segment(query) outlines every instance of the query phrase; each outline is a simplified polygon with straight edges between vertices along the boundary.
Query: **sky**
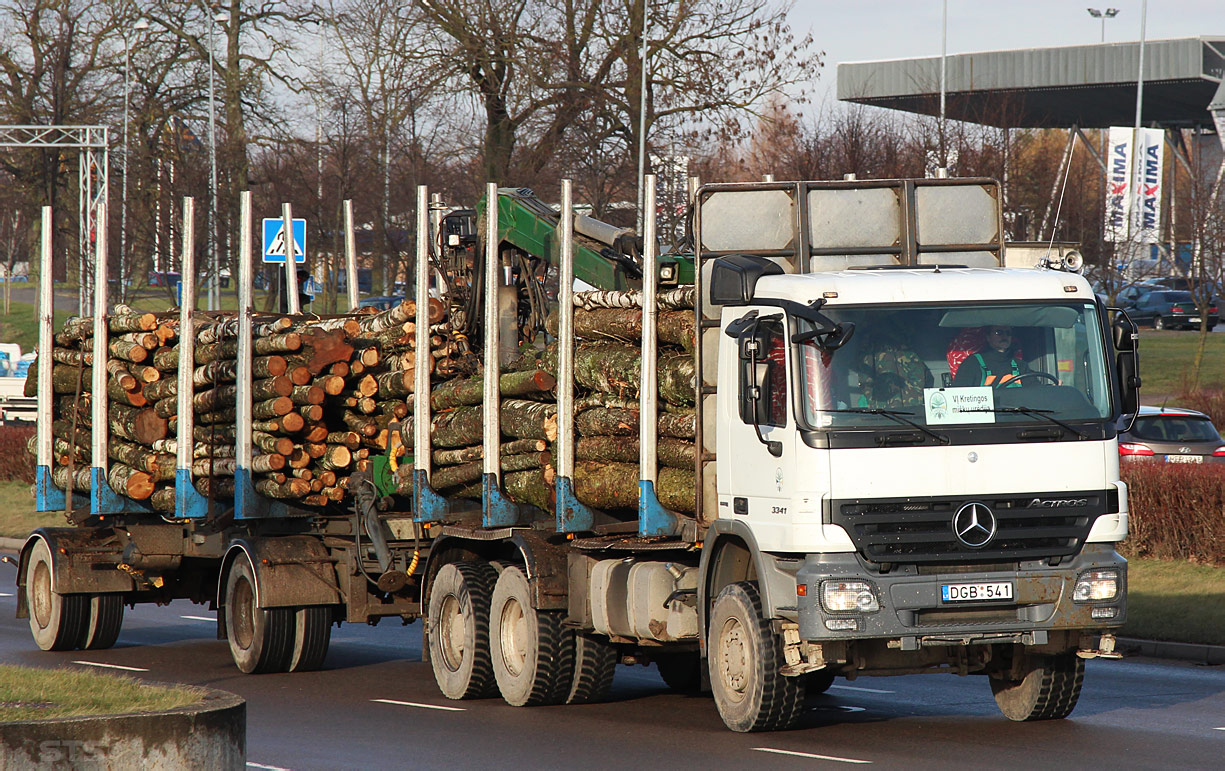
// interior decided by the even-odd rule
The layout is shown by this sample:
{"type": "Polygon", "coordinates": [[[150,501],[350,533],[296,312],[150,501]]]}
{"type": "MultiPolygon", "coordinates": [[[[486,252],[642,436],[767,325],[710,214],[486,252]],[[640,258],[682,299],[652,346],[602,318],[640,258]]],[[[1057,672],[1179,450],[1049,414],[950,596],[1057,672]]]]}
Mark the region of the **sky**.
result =
{"type": "MultiPolygon", "coordinates": [[[[944,0],[796,0],[790,15],[793,30],[801,34],[812,31],[816,48],[826,53],[820,78],[811,91],[812,102],[836,99],[836,63],[843,62],[934,56],[941,54],[941,25],[944,0]]],[[[948,0],[947,54],[997,50],[1091,44],[1101,41],[1102,21],[1091,17],[1086,8],[1119,8],[1119,15],[1105,22],[1106,42],[1138,41],[1140,34],[1142,0],[1113,0],[1107,3],[1060,0],[948,0]]],[[[1225,0],[1148,0],[1145,40],[1203,36],[1225,37],[1225,0]]]]}

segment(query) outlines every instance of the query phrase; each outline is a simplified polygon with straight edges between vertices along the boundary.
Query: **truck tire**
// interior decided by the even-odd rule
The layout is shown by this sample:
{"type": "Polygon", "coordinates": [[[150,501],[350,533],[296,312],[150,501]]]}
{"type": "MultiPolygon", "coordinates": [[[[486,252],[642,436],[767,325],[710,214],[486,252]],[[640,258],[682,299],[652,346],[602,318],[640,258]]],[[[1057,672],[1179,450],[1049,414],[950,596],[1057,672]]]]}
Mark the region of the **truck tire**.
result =
{"type": "Polygon", "coordinates": [[[711,612],[708,634],[709,667],[712,690],[718,710],[728,728],[740,732],[783,730],[791,727],[801,715],[805,684],[801,678],[784,676],[778,671],[782,660],[781,642],[773,633],[769,621],[763,618],[759,591],[754,583],[740,582],[727,585],[717,597],[711,612]]]}
{"type": "Polygon", "coordinates": [[[83,639],[81,649],[92,650],[107,649],[113,647],[121,630],[124,612],[123,595],[114,593],[92,595],[89,599],[89,619],[83,639]]]}
{"type": "Polygon", "coordinates": [[[87,631],[90,615],[90,599],[88,595],[74,594],[65,595],[54,592],[52,585],[53,572],[50,548],[45,539],[39,538],[32,549],[27,562],[24,581],[31,633],[36,643],[43,650],[72,650],[80,645],[87,631]]]}
{"type": "Polygon", "coordinates": [[[226,582],[226,632],[232,656],[240,671],[249,674],[257,674],[287,671],[291,661],[295,637],[295,608],[283,607],[262,609],[256,606],[256,584],[251,567],[246,558],[240,558],[233,563],[226,582]]]}
{"type": "Polygon", "coordinates": [[[599,703],[606,700],[611,689],[618,659],[615,645],[601,637],[582,634],[574,634],[574,671],[569,694],[566,700],[566,704],[578,704],[599,703]]]}
{"type": "Polygon", "coordinates": [[[295,609],[295,628],[293,649],[288,668],[288,672],[316,671],[322,668],[329,646],[332,621],[332,608],[328,606],[303,606],[295,609]]]}
{"type": "Polygon", "coordinates": [[[530,586],[522,571],[516,567],[506,567],[499,575],[493,591],[490,615],[490,647],[495,678],[500,692],[506,702],[513,706],[537,706],[563,703],[571,689],[574,663],[574,634],[562,627],[563,613],[559,611],[541,611],[532,607],[530,586]]]}
{"type": "Polygon", "coordinates": [[[1026,674],[1019,680],[992,677],[990,682],[998,707],[1007,718],[1014,721],[1030,721],[1066,718],[1076,706],[1083,683],[1084,662],[1073,652],[1049,656],[1028,656],[1026,674]]]}
{"type": "Polygon", "coordinates": [[[700,655],[696,652],[657,654],[653,656],[662,679],[672,690],[679,693],[690,694],[698,692],[701,685],[701,662],[700,655]]]}
{"type": "Polygon", "coordinates": [[[443,566],[432,581],[428,617],[430,661],[438,687],[447,698],[459,700],[491,697],[495,693],[496,687],[490,651],[489,611],[492,588],[498,575],[491,565],[479,562],[457,562],[443,566]]]}

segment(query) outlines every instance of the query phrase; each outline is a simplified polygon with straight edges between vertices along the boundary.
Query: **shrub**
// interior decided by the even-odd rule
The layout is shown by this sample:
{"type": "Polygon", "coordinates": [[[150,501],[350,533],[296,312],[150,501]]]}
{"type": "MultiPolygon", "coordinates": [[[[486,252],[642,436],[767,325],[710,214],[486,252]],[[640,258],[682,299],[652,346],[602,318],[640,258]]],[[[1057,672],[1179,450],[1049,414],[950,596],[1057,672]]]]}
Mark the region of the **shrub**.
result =
{"type": "Polygon", "coordinates": [[[0,460],[0,481],[17,481],[33,483],[35,474],[35,458],[28,453],[27,445],[34,432],[33,425],[0,425],[0,460]]]}
{"type": "Polygon", "coordinates": [[[1178,399],[1178,406],[1194,409],[1207,414],[1218,429],[1225,431],[1225,390],[1196,389],[1182,393],[1178,399]]]}
{"type": "Polygon", "coordinates": [[[1188,560],[1201,563],[1225,565],[1225,466],[1215,464],[1199,465],[1144,462],[1125,464],[1122,475],[1128,486],[1130,518],[1130,537],[1122,546],[1124,556],[1188,560]]]}

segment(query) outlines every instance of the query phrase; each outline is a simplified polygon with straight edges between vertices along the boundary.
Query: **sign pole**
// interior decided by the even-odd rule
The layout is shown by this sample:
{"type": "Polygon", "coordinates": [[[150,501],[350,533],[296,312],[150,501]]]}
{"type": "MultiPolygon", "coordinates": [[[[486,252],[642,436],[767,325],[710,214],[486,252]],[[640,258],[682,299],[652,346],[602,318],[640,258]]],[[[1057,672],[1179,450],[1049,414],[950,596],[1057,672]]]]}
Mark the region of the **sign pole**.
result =
{"type": "Polygon", "coordinates": [[[283,235],[285,254],[285,265],[287,305],[288,313],[293,314],[300,314],[299,291],[296,272],[295,246],[293,230],[292,206],[287,201],[283,205],[283,235]]]}

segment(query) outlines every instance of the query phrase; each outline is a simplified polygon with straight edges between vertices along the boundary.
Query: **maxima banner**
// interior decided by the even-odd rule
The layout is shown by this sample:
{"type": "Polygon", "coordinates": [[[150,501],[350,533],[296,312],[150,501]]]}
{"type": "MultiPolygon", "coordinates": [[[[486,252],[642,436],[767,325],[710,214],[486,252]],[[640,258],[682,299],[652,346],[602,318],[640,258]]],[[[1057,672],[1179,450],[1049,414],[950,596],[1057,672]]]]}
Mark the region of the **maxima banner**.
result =
{"type": "Polygon", "coordinates": [[[1138,133],[1131,127],[1111,127],[1108,134],[1107,167],[1107,184],[1104,227],[1106,240],[1118,243],[1129,241],[1140,244],[1153,244],[1160,242],[1160,219],[1163,171],[1163,152],[1164,132],[1160,129],[1140,129],[1138,133]],[[1137,140],[1137,146],[1133,147],[1133,135],[1137,140]]]}
{"type": "Polygon", "coordinates": [[[1133,170],[1131,148],[1133,129],[1126,127],[1111,127],[1109,131],[1106,162],[1107,166],[1107,177],[1104,230],[1105,240],[1118,243],[1128,241],[1133,193],[1132,188],[1133,170]]]}
{"type": "Polygon", "coordinates": [[[1144,244],[1157,244],[1160,240],[1160,219],[1163,173],[1163,149],[1164,131],[1160,129],[1140,129],[1138,137],[1139,148],[1136,163],[1136,200],[1133,211],[1135,220],[1133,226],[1134,242],[1144,244]]]}

